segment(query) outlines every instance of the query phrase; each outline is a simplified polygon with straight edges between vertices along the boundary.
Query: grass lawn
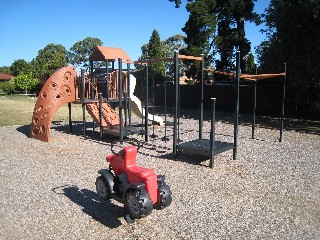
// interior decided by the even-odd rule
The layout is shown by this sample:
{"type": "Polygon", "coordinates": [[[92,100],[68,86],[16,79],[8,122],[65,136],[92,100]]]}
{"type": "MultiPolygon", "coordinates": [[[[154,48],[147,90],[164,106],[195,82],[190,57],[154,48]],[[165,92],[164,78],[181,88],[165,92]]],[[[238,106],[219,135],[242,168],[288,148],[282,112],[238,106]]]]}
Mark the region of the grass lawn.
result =
{"type": "MultiPolygon", "coordinates": [[[[17,95],[7,96],[2,95],[0,98],[0,126],[23,125],[27,125],[31,124],[32,117],[36,100],[37,99],[24,95],[17,95]]],[[[285,130],[291,130],[313,134],[320,135],[320,121],[305,120],[301,119],[296,119],[286,118],[284,124],[285,130]]],[[[274,118],[268,117],[264,117],[260,116],[257,120],[257,127],[272,128],[279,128],[279,120],[274,118]]],[[[54,121],[68,122],[68,107],[66,103],[65,105],[61,106],[55,114],[53,120],[54,121]]],[[[82,121],[82,108],[81,104],[72,104],[72,121],[82,121]]],[[[233,115],[223,113],[219,113],[223,116],[219,120],[219,115],[217,116],[218,120],[225,121],[233,124],[233,115]]],[[[240,119],[241,124],[247,125],[251,125],[251,115],[244,117],[242,116],[240,119]]],[[[89,115],[86,111],[86,117],[89,117],[89,115]]],[[[197,117],[197,113],[196,115],[193,117],[197,117]]]]}
{"type": "MultiPolygon", "coordinates": [[[[35,98],[30,97],[22,95],[15,95],[9,96],[0,96],[0,126],[23,125],[27,125],[31,124],[32,117],[36,100],[35,98]]],[[[68,106],[63,104],[59,109],[54,116],[53,121],[59,121],[68,122],[68,106]]],[[[82,121],[82,108],[80,104],[72,104],[72,121],[82,121]]]]}

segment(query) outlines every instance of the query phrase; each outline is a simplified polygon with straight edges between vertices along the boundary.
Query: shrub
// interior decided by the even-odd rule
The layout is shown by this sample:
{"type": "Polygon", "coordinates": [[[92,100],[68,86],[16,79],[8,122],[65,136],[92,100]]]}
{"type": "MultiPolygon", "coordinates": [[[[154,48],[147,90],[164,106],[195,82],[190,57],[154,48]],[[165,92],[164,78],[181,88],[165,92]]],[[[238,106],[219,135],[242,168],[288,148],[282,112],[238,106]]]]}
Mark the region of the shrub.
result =
{"type": "Polygon", "coordinates": [[[15,89],[14,84],[15,83],[11,80],[9,81],[8,81],[0,83],[0,92],[5,92],[3,93],[9,94],[13,93],[15,89]]]}
{"type": "Polygon", "coordinates": [[[26,93],[29,91],[33,90],[40,84],[40,80],[34,77],[32,73],[29,73],[25,74],[23,73],[13,79],[14,81],[15,90],[19,90],[26,91],[26,93]]]}

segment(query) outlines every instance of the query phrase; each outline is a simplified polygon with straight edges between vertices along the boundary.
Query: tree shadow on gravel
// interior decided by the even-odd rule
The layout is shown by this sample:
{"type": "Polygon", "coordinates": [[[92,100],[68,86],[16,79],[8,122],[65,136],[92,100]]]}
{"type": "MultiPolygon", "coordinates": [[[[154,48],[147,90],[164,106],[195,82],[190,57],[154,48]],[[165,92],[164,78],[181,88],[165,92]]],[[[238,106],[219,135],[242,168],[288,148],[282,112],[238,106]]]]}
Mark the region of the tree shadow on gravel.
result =
{"type": "Polygon", "coordinates": [[[17,127],[17,128],[16,130],[21,133],[25,135],[29,138],[30,136],[30,128],[31,130],[30,125],[25,125],[23,126],[17,127]]]}
{"type": "Polygon", "coordinates": [[[63,194],[73,202],[77,204],[82,207],[83,212],[102,224],[111,229],[116,228],[122,225],[120,218],[124,217],[124,212],[123,208],[112,203],[110,200],[106,201],[100,199],[98,194],[90,190],[86,189],[80,189],[76,186],[72,185],[66,185],[64,186],[56,187],[51,190],[57,194],[63,194]]]}

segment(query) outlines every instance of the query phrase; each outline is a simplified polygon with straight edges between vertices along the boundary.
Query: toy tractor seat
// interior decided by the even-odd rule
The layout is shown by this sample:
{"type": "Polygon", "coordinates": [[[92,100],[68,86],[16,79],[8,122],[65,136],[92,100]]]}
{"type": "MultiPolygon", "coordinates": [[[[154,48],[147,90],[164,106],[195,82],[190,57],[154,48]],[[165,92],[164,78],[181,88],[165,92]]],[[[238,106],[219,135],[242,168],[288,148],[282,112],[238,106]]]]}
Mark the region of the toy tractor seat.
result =
{"type": "Polygon", "coordinates": [[[127,173],[129,182],[141,181],[142,180],[143,182],[148,180],[151,178],[157,177],[153,169],[149,169],[137,166],[136,166],[126,169],[128,170],[127,173]]]}
{"type": "Polygon", "coordinates": [[[112,167],[116,174],[120,174],[121,172],[125,172],[127,173],[129,182],[133,182],[139,180],[147,180],[149,177],[156,176],[156,175],[153,169],[151,169],[140,167],[136,165],[137,150],[137,146],[129,146],[127,147],[126,147],[117,154],[113,154],[106,157],[106,160],[111,163],[112,167]]]}
{"type": "Polygon", "coordinates": [[[141,181],[147,181],[148,179],[156,177],[156,175],[153,169],[144,168],[136,165],[137,150],[137,146],[130,146],[123,149],[124,153],[124,167],[126,170],[126,174],[127,172],[129,182],[141,181]]]}

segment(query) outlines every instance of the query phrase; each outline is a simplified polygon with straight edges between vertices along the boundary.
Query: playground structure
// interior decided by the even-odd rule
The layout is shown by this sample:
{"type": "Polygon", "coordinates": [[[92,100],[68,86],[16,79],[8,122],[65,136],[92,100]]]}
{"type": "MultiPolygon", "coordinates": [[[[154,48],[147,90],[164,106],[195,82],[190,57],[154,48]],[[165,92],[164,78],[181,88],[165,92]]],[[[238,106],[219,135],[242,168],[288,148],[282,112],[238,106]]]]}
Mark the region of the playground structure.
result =
{"type": "Polygon", "coordinates": [[[76,69],[72,66],[68,66],[70,67],[65,67],[57,71],[47,80],[42,89],[38,97],[34,110],[31,126],[31,137],[43,141],[49,141],[51,124],[54,114],[58,109],[58,108],[64,104],[76,101],[76,89],[75,85],[76,79],[76,69]]]}
{"type": "MultiPolygon", "coordinates": [[[[286,77],[286,64],[285,67],[285,72],[277,74],[261,74],[257,75],[241,74],[240,67],[240,52],[238,51],[236,55],[236,69],[235,73],[222,73],[228,75],[233,78],[232,84],[235,89],[235,102],[234,123],[233,144],[228,142],[218,141],[215,140],[215,105],[216,99],[211,97],[211,122],[210,139],[203,139],[203,114],[204,92],[204,56],[198,57],[181,55],[177,52],[175,52],[174,58],[160,59],[155,60],[152,62],[161,61],[174,61],[174,75],[175,101],[174,105],[175,109],[174,116],[173,151],[173,153],[176,159],[180,150],[192,154],[197,154],[210,157],[209,167],[213,168],[215,155],[233,148],[233,161],[237,158],[238,135],[239,121],[239,95],[240,79],[250,80],[256,82],[261,79],[283,76],[283,82],[281,107],[280,130],[279,142],[282,142],[284,115],[285,89],[286,77]],[[201,61],[201,65],[200,70],[201,74],[199,87],[199,135],[198,139],[180,143],[180,128],[180,95],[179,72],[179,60],[188,60],[201,61]]],[[[254,86],[253,112],[252,135],[254,139],[255,121],[256,95],[256,83],[254,86]]]]}
{"type": "Polygon", "coordinates": [[[69,121],[70,127],[72,130],[71,113],[71,103],[82,104],[83,110],[83,129],[85,135],[86,129],[86,111],[90,114],[95,124],[99,125],[101,139],[103,133],[115,134],[120,136],[122,141],[126,130],[130,129],[131,121],[131,106],[134,113],[141,118],[145,117],[145,129],[148,125],[148,121],[152,121],[159,125],[164,125],[163,121],[161,117],[152,115],[147,112],[148,102],[144,109],[140,100],[136,97],[133,94],[136,83],[136,79],[130,72],[130,57],[120,48],[114,48],[98,46],[92,52],[90,60],[90,70],[89,74],[85,74],[84,70],[81,70],[81,76],[77,79],[75,67],[71,66],[62,68],[56,71],[45,83],[40,93],[35,106],[31,126],[30,137],[43,141],[50,141],[50,130],[51,124],[54,114],[60,106],[68,103],[69,109],[69,121]],[[106,66],[103,73],[99,73],[93,66],[93,61],[104,61],[106,66]],[[122,65],[125,61],[128,67],[127,71],[122,71],[122,65]],[[124,124],[122,116],[123,110],[123,103],[125,106],[125,122],[124,124]],[[115,112],[113,105],[119,104],[119,113],[115,112]],[[116,60],[118,60],[119,69],[115,69],[114,65],[116,60]],[[112,66],[110,70],[109,66],[110,62],[112,66]],[[125,128],[126,124],[129,128],[125,128]]]}
{"type": "MultiPolygon", "coordinates": [[[[63,104],[69,103],[69,123],[72,132],[71,111],[71,103],[77,103],[82,104],[83,112],[83,135],[86,135],[86,119],[85,114],[87,110],[93,119],[94,123],[98,124],[100,128],[100,139],[104,133],[118,136],[122,142],[124,137],[135,133],[131,125],[131,109],[140,117],[145,118],[143,136],[144,134],[146,143],[149,136],[148,121],[156,122],[160,125],[164,124],[162,118],[149,114],[148,109],[148,65],[158,62],[170,61],[174,63],[174,86],[175,92],[173,134],[173,143],[172,150],[176,159],[179,151],[206,156],[210,157],[210,167],[212,168],[214,164],[214,156],[229,149],[233,148],[233,159],[235,160],[237,156],[237,150],[239,106],[239,88],[240,78],[253,81],[265,78],[284,75],[281,113],[280,136],[279,141],[282,142],[286,73],[277,74],[257,75],[240,74],[240,52],[237,52],[236,61],[236,73],[223,73],[215,71],[217,73],[226,74],[234,79],[233,83],[235,90],[235,102],[234,125],[233,143],[218,141],[215,140],[215,105],[216,99],[211,99],[211,122],[210,139],[203,139],[203,113],[204,91],[204,71],[212,71],[204,68],[204,56],[186,56],[175,52],[173,58],[153,59],[133,62],[137,64],[145,65],[146,70],[145,99],[144,107],[139,99],[132,94],[136,83],[134,76],[130,72],[130,59],[122,49],[98,46],[93,50],[90,60],[90,72],[87,76],[82,68],[81,73],[81,77],[76,80],[75,67],[66,67],[61,69],[56,72],[48,79],[40,93],[36,103],[31,126],[31,137],[44,141],[49,141],[50,133],[50,126],[55,111],[63,104]],[[201,61],[200,73],[201,71],[200,84],[198,84],[199,96],[199,138],[191,141],[179,143],[180,125],[180,95],[179,72],[179,62],[184,60],[195,61],[201,61]],[[106,66],[104,72],[94,71],[93,65],[93,61],[104,61],[106,66]],[[111,105],[118,104],[119,110],[118,115],[111,105]],[[123,62],[127,64],[127,69],[123,71],[122,66],[123,62]],[[118,69],[113,68],[117,59],[118,63],[118,69]],[[109,66],[110,62],[112,66],[110,70],[109,66]],[[125,115],[123,119],[123,109],[125,115]]],[[[254,102],[254,121],[252,127],[252,136],[254,139],[255,117],[255,99],[254,102]]],[[[256,98],[256,85],[254,89],[256,98]]]]}

